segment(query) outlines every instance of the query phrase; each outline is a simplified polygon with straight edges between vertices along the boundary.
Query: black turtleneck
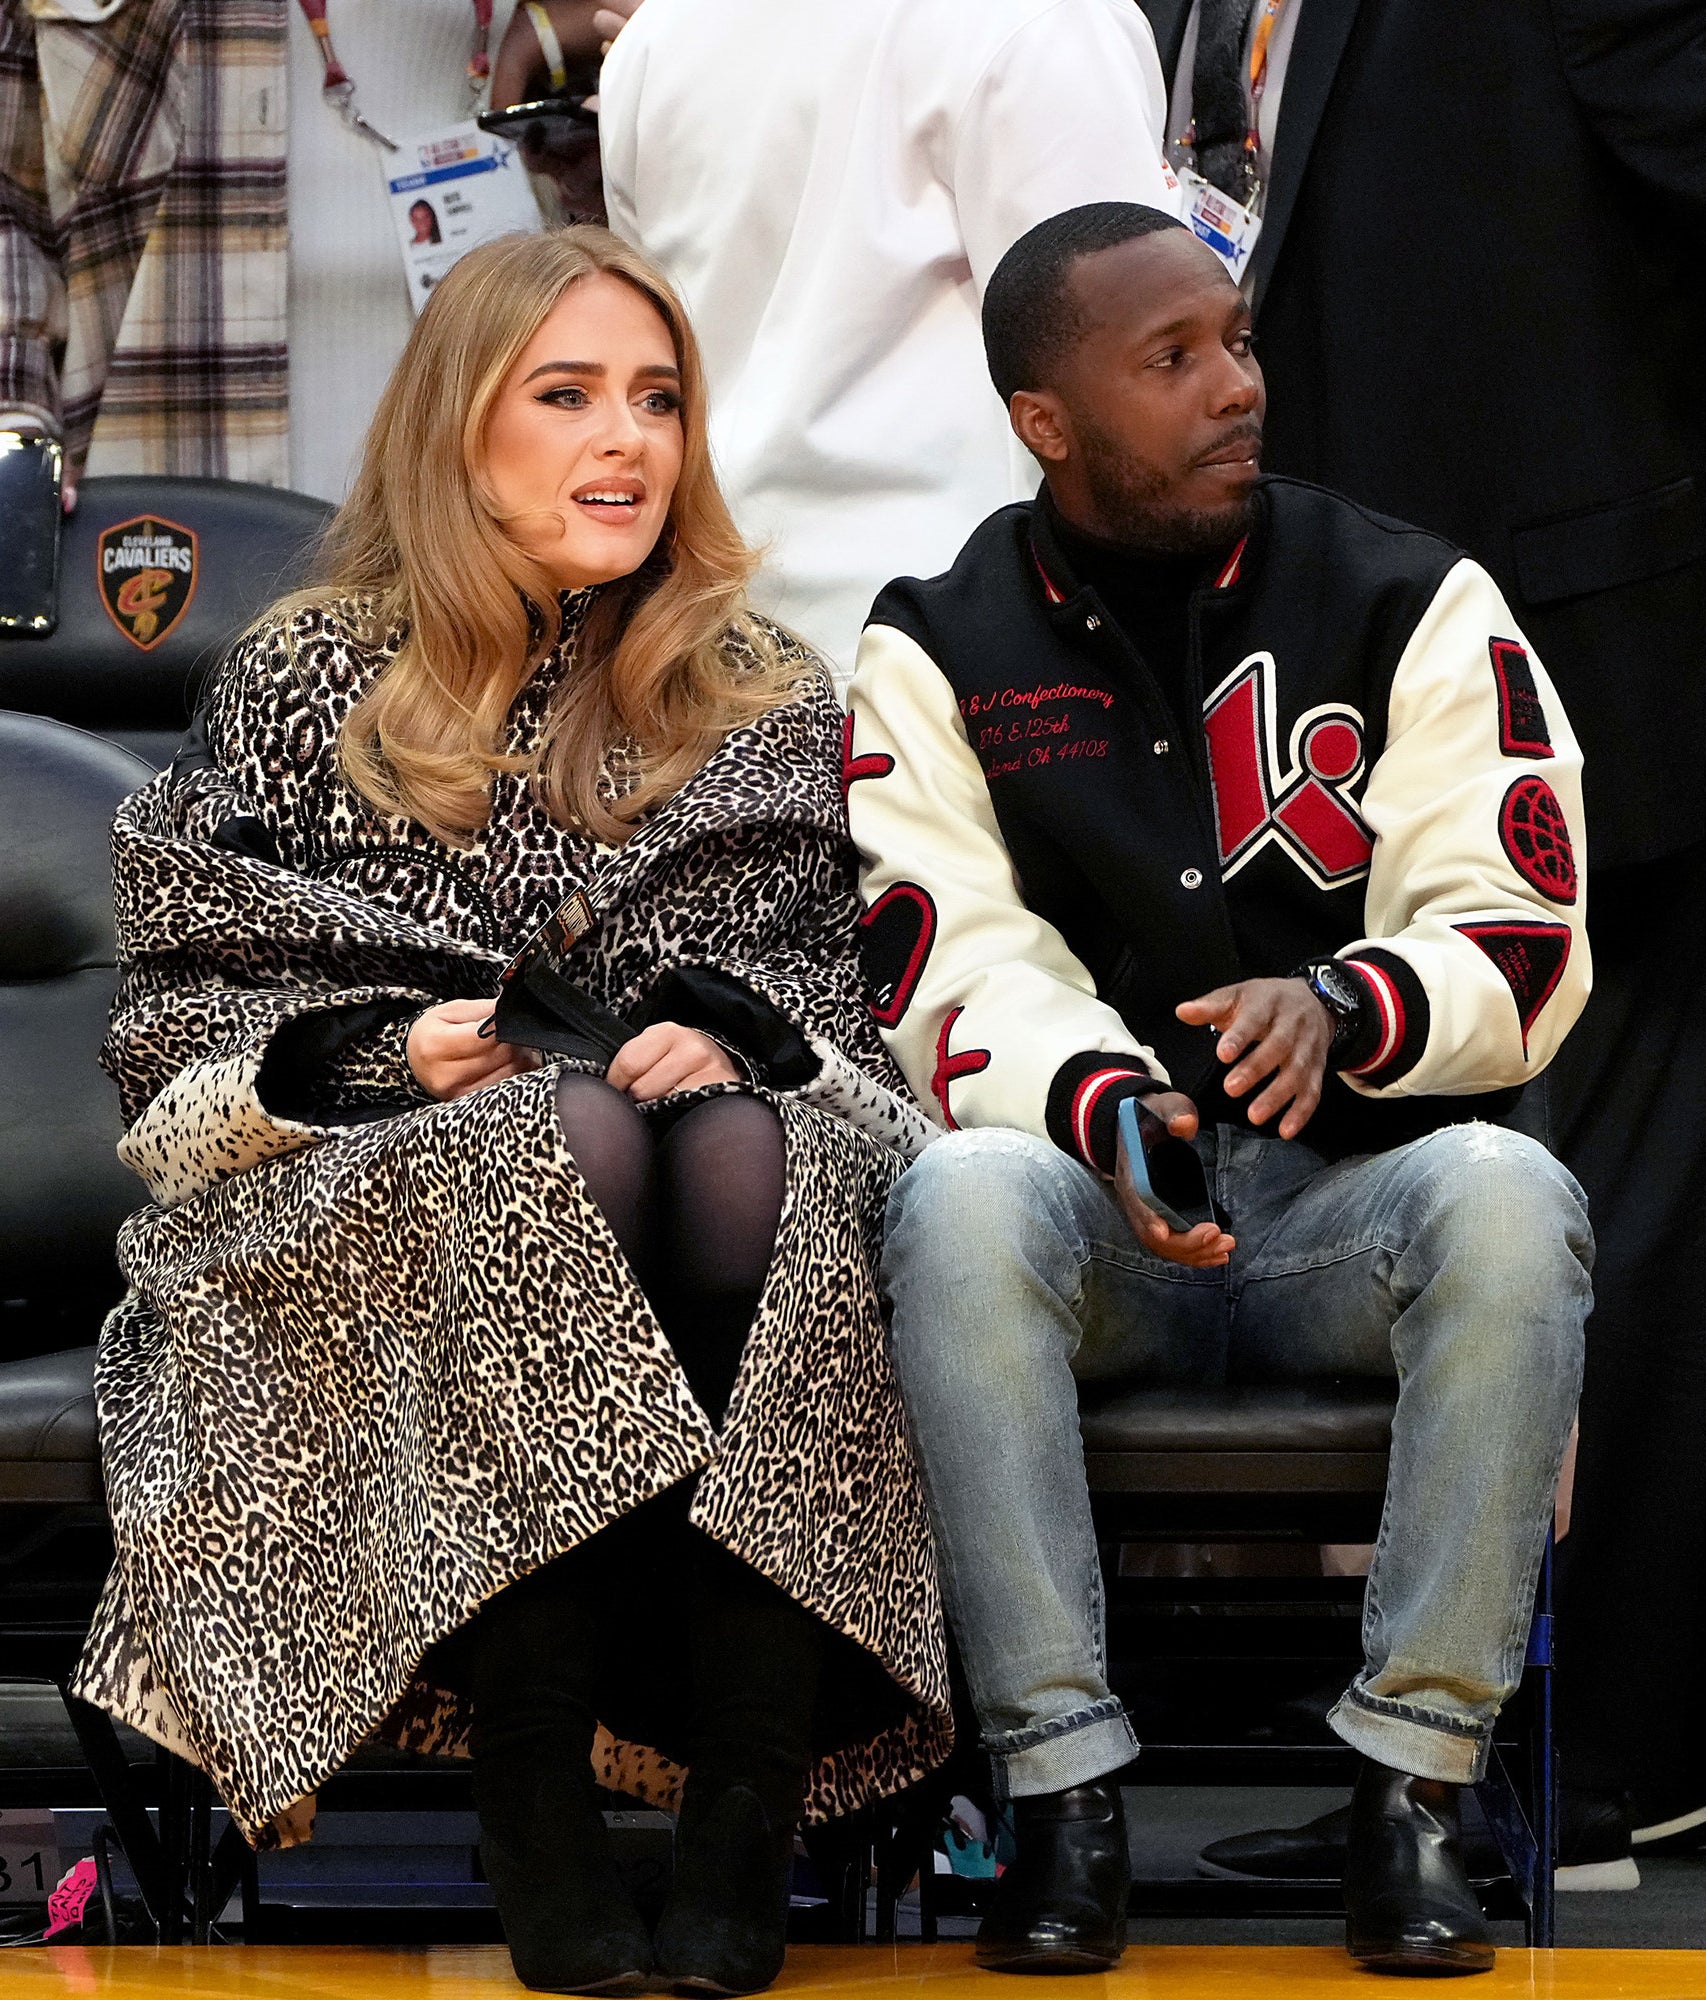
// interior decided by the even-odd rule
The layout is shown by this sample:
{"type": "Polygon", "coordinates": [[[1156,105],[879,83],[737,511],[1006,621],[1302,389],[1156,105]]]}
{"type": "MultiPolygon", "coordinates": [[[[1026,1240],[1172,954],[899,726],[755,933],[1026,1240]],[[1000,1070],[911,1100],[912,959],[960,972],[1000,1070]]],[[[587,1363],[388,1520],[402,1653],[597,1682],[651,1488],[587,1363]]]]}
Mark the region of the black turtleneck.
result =
{"type": "Polygon", "coordinates": [[[1091,587],[1153,677],[1175,721],[1189,712],[1186,686],[1190,599],[1210,564],[1203,555],[1153,557],[1136,548],[1092,535],[1066,521],[1045,485],[1041,497],[1052,535],[1077,585],[1091,587]]]}

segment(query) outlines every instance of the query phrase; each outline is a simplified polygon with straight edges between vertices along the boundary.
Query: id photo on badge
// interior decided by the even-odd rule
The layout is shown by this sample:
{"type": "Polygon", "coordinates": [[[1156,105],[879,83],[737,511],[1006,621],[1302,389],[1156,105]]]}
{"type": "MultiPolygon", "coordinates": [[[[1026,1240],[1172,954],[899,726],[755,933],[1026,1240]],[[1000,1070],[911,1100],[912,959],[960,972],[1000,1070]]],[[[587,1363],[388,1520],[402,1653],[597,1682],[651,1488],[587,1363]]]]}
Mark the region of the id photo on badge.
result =
{"type": "Polygon", "coordinates": [[[483,242],[506,234],[539,231],[544,222],[516,146],[498,134],[484,132],[472,121],[405,139],[386,166],[388,192],[414,311],[419,312],[432,290],[459,258],[483,242]]]}

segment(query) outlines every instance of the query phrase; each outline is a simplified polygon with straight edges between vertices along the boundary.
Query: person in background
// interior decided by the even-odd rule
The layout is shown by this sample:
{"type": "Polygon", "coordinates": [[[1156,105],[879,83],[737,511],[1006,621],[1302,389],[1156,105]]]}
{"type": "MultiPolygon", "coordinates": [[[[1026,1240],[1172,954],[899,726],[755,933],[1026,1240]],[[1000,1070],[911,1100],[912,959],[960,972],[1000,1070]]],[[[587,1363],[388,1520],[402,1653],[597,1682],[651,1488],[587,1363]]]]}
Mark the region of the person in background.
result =
{"type": "Polygon", "coordinates": [[[770,552],[756,601],[811,641],[845,678],[873,595],[897,572],[941,568],[990,509],[1034,489],[1034,471],[1017,451],[984,372],[976,317],[984,285],[1007,246],[1041,218],[1093,199],[1173,202],[1160,151],[1164,99],[1152,35],[1131,0],[861,0],[829,9],[782,0],[647,0],[624,26],[625,0],[598,23],[620,29],[599,79],[601,140],[610,226],[656,260],[687,299],[707,355],[719,465],[742,532],[770,552]]]}
{"type": "Polygon", "coordinates": [[[504,57],[505,86],[538,31],[511,0],[312,0],[30,0],[0,10],[0,426],[56,434],[65,445],[67,499],[84,473],[164,473],[258,481],[341,500],[381,389],[409,334],[412,312],[384,180],[385,136],[395,139],[469,118],[485,104],[493,51],[504,57]],[[325,96],[326,64],[308,13],[325,12],[361,124],[325,96]]]}
{"type": "MultiPolygon", "coordinates": [[[[1706,418],[1695,393],[1706,248],[1706,27],[1674,0],[1525,0],[1487,9],[1405,0],[1145,0],[1171,83],[1171,157],[1255,201],[1263,222],[1245,279],[1273,405],[1265,462],[1447,536],[1488,567],[1555,679],[1582,740],[1593,861],[1595,991],[1532,1108],[1536,1125],[1589,1193],[1599,1248],[1570,1530],[1560,1549],[1558,1670],[1562,1887],[1636,1887],[1635,1846],[1706,1840],[1706,1728],[1696,1696],[1706,1611],[1706,1120],[1706,790],[1698,781],[1706,734],[1706,418]]],[[[1204,1859],[1242,1873],[1337,1875],[1343,1811],[1308,1826],[1219,1842],[1204,1859]]]]}
{"type": "Polygon", "coordinates": [[[527,170],[554,191],[555,220],[606,222],[599,150],[596,95],[601,53],[609,34],[620,29],[620,18],[599,25],[597,0],[520,0],[494,61],[492,105],[511,106],[545,100],[577,109],[558,115],[542,115],[514,131],[527,170]]]}
{"type": "Polygon", "coordinates": [[[1384,1522],[1364,1605],[1363,1663],[1330,1718],[1359,1756],[1345,1874],[1348,1949],[1367,1967],[1398,1974],[1482,1972],[1495,1954],[1459,1845],[1459,1792],[1485,1772],[1495,1719],[1520,1675],[1552,1497],[1576,1399],[1594,1245],[1580,1188],[1535,1140],[1493,1124],[1565,1039],[1591,984],[1577,864],[1581,758],[1561,704],[1489,575],[1452,545],[1306,483],[1261,476],[1264,392],[1246,301],[1211,251],[1170,215],[1098,203],[1039,224],[999,264],[983,301],[990,372],[1045,475],[1042,497],[984,522],[945,577],[898,580],[875,603],[849,705],[849,819],[862,856],[872,1008],[911,1086],[945,1127],[890,1198],[883,1264],[895,1358],[941,1549],[944,1594],[1017,1848],[979,1930],[979,1962],[1008,1972],[1104,1971],[1121,1953],[1130,1876],[1118,1779],[1137,1742],[1107,1675],[1100,1567],[1079,1427],[1077,1384],[1385,1376],[1398,1384],[1384,1522]],[[1145,1200],[1119,1127],[1142,1117],[1198,1183],[1169,1221],[1145,1200]]]}

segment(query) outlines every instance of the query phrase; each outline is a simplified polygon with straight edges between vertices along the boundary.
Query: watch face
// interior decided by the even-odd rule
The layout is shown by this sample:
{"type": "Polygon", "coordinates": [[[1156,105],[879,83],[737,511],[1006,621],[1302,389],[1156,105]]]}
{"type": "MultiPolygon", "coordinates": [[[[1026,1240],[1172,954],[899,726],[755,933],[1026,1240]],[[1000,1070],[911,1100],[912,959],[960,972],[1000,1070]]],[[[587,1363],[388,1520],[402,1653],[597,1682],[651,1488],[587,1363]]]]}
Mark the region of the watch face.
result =
{"type": "Polygon", "coordinates": [[[1360,1005],[1360,991],[1353,976],[1333,962],[1314,967],[1314,979],[1329,1002],[1343,1012],[1356,1012],[1360,1005]]]}

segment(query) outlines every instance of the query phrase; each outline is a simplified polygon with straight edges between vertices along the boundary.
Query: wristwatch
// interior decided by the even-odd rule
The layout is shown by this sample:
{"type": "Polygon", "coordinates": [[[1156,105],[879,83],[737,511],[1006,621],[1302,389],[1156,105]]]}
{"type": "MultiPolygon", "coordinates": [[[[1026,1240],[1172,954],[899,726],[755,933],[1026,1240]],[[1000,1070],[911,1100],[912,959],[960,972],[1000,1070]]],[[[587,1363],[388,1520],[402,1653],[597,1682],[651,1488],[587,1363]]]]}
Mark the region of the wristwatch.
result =
{"type": "Polygon", "coordinates": [[[1362,982],[1339,961],[1329,959],[1302,964],[1292,976],[1303,980],[1332,1017],[1334,1027],[1330,1053],[1337,1054],[1354,1041],[1367,1017],[1367,994],[1362,982]]]}

